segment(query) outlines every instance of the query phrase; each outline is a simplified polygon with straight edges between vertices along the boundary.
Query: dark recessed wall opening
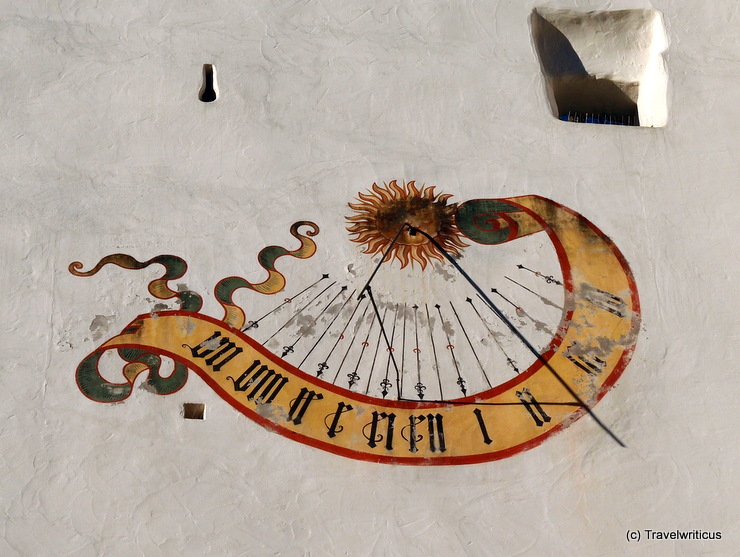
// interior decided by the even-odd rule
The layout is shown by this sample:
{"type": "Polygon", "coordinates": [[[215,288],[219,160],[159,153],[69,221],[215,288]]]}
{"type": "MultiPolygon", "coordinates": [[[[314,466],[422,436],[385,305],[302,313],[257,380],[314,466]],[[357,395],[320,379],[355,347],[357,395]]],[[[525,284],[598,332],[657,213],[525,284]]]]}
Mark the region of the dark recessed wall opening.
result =
{"type": "Polygon", "coordinates": [[[216,78],[216,68],[211,64],[203,64],[203,81],[202,86],[199,92],[199,100],[205,103],[214,102],[218,97],[218,88],[216,78]]]}
{"type": "Polygon", "coordinates": [[[205,419],[205,404],[201,403],[183,403],[183,416],[185,419],[200,420],[205,419]]]}
{"type": "Polygon", "coordinates": [[[665,110],[665,96],[661,106],[651,98],[660,94],[660,87],[666,88],[661,53],[666,40],[661,26],[654,24],[661,21],[658,13],[652,10],[625,10],[610,12],[581,12],[545,9],[532,11],[531,22],[533,42],[540,63],[552,114],[562,120],[572,122],[638,126],[664,125],[660,112],[665,110]],[[645,120],[640,112],[646,109],[651,112],[645,120]],[[608,59],[615,67],[604,67],[608,59]],[[622,79],[614,76],[626,76],[635,79],[622,79]]]}
{"type": "Polygon", "coordinates": [[[637,99],[638,84],[632,83],[618,85],[608,79],[599,79],[589,76],[566,76],[551,80],[551,85],[556,106],[556,115],[562,120],[574,122],[628,125],[639,125],[638,107],[636,102],[633,98],[637,99]],[[626,93],[625,89],[633,94],[626,93]]]}

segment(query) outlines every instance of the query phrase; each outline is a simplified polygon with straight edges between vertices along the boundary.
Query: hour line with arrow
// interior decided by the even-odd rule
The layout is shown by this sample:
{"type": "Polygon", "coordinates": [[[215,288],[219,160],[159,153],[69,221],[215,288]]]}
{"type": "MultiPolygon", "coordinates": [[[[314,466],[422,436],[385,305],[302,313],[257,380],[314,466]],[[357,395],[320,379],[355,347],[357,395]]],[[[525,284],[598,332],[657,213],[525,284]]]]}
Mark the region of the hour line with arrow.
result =
{"type": "Polygon", "coordinates": [[[283,303],[282,303],[255,321],[249,321],[246,326],[241,331],[245,332],[250,329],[259,327],[259,322],[261,321],[285,305],[290,303],[307,291],[315,286],[321,281],[329,277],[329,274],[323,274],[322,277],[296,294],[291,297],[284,299],[283,303]]]}
{"type": "Polygon", "coordinates": [[[353,385],[359,381],[360,377],[357,373],[364,354],[366,349],[369,345],[369,338],[377,317],[376,315],[373,315],[370,321],[370,323],[365,340],[361,344],[361,349],[357,361],[355,368],[352,373],[348,374],[347,376],[349,380],[349,389],[351,389],[353,385]]]}
{"type": "Polygon", "coordinates": [[[563,310],[563,307],[558,305],[547,298],[543,296],[537,292],[527,287],[513,279],[507,276],[503,277],[508,280],[533,294],[539,298],[545,305],[553,307],[560,310],[563,310]]]}
{"type": "MultiPolygon", "coordinates": [[[[434,362],[434,365],[436,372],[440,394],[440,399],[444,399],[441,380],[440,370],[439,365],[433,333],[433,327],[429,313],[428,304],[425,304],[425,308],[432,350],[434,362]]],[[[435,307],[439,307],[438,305],[435,307]]]]}
{"type": "Polygon", "coordinates": [[[535,356],[553,375],[562,386],[571,396],[611,438],[621,446],[625,447],[624,443],[603,423],[593,411],[569,385],[542,355],[506,317],[501,311],[486,295],[480,287],[462,268],[448,252],[430,235],[423,230],[414,227],[405,222],[411,233],[415,232],[421,234],[429,240],[441,253],[460,273],[477,292],[494,313],[511,331],[535,356]]]}
{"type": "Polygon", "coordinates": [[[340,363],[332,382],[335,385],[337,380],[343,366],[355,341],[362,322],[367,312],[369,306],[366,305],[355,329],[353,332],[353,336],[348,345],[347,349],[340,363]]]}
{"type": "Polygon", "coordinates": [[[401,370],[398,387],[399,391],[399,398],[401,398],[403,390],[403,383],[405,372],[406,341],[407,321],[408,312],[407,311],[407,304],[404,302],[403,311],[402,343],[401,358],[401,370]]]}
{"type": "Polygon", "coordinates": [[[561,282],[550,275],[545,275],[541,272],[530,269],[524,266],[525,265],[518,264],[517,267],[524,270],[528,271],[538,277],[542,278],[549,284],[554,284],[552,283],[562,286],[564,285],[561,282]]]}
{"type": "MultiPolygon", "coordinates": [[[[318,364],[317,377],[320,377],[329,366],[328,361],[341,340],[344,338],[344,334],[352,320],[355,314],[365,298],[365,296],[361,295],[350,316],[329,352],[322,362],[318,364]]],[[[367,309],[366,305],[365,312],[367,309]]]]}
{"type": "MultiPolygon", "coordinates": [[[[353,296],[355,291],[353,291],[344,301],[341,306],[327,326],[308,352],[304,357],[297,367],[300,369],[303,364],[313,351],[318,345],[331,328],[334,323],[341,314],[343,310],[347,303],[351,300],[353,296]]],[[[345,286],[342,290],[346,290],[345,286]]]]}
{"type": "Polygon", "coordinates": [[[457,360],[456,359],[454,351],[455,348],[450,338],[449,333],[445,326],[443,317],[441,311],[441,306],[438,304],[435,305],[439,315],[441,325],[446,337],[447,343],[447,348],[450,352],[452,360],[457,376],[457,383],[463,395],[465,397],[467,393],[465,380],[462,378],[457,360]]]}
{"type": "MultiPolygon", "coordinates": [[[[334,302],[341,294],[347,290],[347,285],[341,287],[340,291],[327,303],[323,307],[319,313],[314,319],[313,324],[315,325],[321,317],[331,306],[334,302]]],[[[300,340],[305,335],[299,332],[298,336],[292,344],[283,347],[282,357],[285,358],[286,355],[294,352],[295,347],[300,340]]]]}
{"type": "MultiPolygon", "coordinates": [[[[520,306],[516,304],[510,300],[502,294],[496,289],[492,287],[491,292],[497,295],[514,307],[518,315],[525,317],[534,324],[537,330],[543,330],[551,336],[554,336],[554,332],[550,331],[546,324],[536,319],[531,316],[520,306]]],[[[524,324],[522,321],[522,325],[524,324]]]]}
{"type": "Polygon", "coordinates": [[[484,378],[489,387],[492,388],[492,385],[482,364],[478,355],[460,318],[458,314],[456,309],[450,300],[450,305],[455,316],[467,341],[474,356],[484,378]]]}
{"type": "Polygon", "coordinates": [[[417,370],[417,377],[418,381],[415,387],[419,399],[423,399],[424,395],[423,391],[426,389],[421,380],[421,374],[420,351],[419,345],[418,324],[418,306],[416,303],[412,308],[414,311],[415,344],[414,353],[416,354],[417,370]]]}
{"type": "MultiPolygon", "coordinates": [[[[395,339],[395,335],[398,318],[399,308],[399,304],[396,304],[393,325],[390,342],[390,346],[387,347],[388,353],[388,357],[386,365],[385,378],[380,382],[382,397],[386,397],[392,384],[389,380],[390,365],[393,357],[394,348],[393,344],[395,339]]],[[[395,358],[393,360],[395,366],[395,358]]],[[[400,391],[399,396],[400,398],[400,391]]]]}
{"type": "Polygon", "coordinates": [[[375,315],[379,322],[382,335],[385,341],[386,346],[389,350],[390,358],[393,364],[396,374],[397,385],[399,385],[398,397],[400,398],[400,373],[394,357],[391,342],[388,338],[384,325],[383,319],[381,319],[378,307],[374,298],[370,284],[368,283],[364,288],[371,302],[375,315]]]}
{"type": "Polygon", "coordinates": [[[466,300],[473,308],[476,314],[484,325],[488,331],[489,335],[494,341],[506,358],[507,360],[507,364],[511,366],[516,374],[520,373],[515,361],[509,356],[496,336],[496,334],[490,327],[487,321],[483,317],[480,313],[469,296],[466,300]]]}
{"type": "Polygon", "coordinates": [[[383,334],[382,325],[386,317],[387,313],[387,306],[384,310],[383,315],[381,320],[379,320],[381,327],[379,330],[377,340],[375,344],[375,349],[365,390],[365,394],[368,394],[371,380],[373,375],[380,346],[381,342],[381,338],[383,334]]]}
{"type": "Polygon", "coordinates": [[[263,346],[273,338],[279,333],[295,319],[309,306],[336,283],[336,281],[334,281],[320,292],[296,312],[272,335],[266,340],[262,344],[263,346]]]}

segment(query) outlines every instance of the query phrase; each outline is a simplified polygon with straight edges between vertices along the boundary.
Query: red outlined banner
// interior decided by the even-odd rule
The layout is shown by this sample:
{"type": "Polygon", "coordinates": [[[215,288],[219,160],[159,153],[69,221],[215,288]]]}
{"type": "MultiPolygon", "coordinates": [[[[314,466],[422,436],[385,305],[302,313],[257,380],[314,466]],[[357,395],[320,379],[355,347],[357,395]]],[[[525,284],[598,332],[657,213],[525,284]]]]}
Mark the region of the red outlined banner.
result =
{"type": "Polygon", "coordinates": [[[399,464],[463,464],[502,459],[537,445],[587,412],[572,393],[591,408],[602,398],[623,372],[634,350],[640,319],[636,286],[628,266],[616,246],[590,222],[571,210],[537,195],[493,201],[506,203],[507,215],[516,220],[519,235],[545,231],[554,243],[562,268],[566,303],[558,333],[541,357],[549,363],[545,367],[539,359],[520,375],[487,391],[455,400],[435,401],[387,400],[365,395],[327,383],[292,366],[228,322],[193,311],[171,311],[142,315],[82,361],[77,370],[77,384],[85,395],[99,403],[127,399],[139,374],[149,374],[146,380],[156,393],[167,394],[183,386],[188,368],[198,374],[221,398],[250,419],[288,438],[333,453],[362,460],[399,464]],[[124,383],[112,383],[103,378],[98,369],[108,352],[121,356],[124,383]],[[175,371],[167,378],[159,374],[162,357],[175,360],[175,371]]]}

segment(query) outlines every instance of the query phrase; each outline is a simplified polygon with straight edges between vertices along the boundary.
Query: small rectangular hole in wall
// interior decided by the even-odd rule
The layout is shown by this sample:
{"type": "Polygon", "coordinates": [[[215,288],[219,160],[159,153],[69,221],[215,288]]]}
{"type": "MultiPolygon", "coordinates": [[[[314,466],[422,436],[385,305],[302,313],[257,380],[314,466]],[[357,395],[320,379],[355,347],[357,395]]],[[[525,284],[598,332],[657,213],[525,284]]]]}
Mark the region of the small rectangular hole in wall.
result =
{"type": "Polygon", "coordinates": [[[205,403],[183,403],[183,417],[186,419],[201,420],[205,419],[205,403]]]}
{"type": "Polygon", "coordinates": [[[540,63],[551,111],[555,117],[570,122],[652,127],[665,126],[667,119],[667,75],[662,55],[668,44],[660,12],[649,9],[642,9],[586,12],[545,8],[533,10],[531,21],[533,41],[540,63]]]}

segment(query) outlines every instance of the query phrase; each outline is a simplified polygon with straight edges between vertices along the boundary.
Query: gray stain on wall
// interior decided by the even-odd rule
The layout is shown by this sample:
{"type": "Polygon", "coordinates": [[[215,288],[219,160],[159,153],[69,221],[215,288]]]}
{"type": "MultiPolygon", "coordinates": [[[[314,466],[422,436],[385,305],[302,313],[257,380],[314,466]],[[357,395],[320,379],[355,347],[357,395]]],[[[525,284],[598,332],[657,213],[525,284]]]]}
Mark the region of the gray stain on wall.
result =
{"type": "Polygon", "coordinates": [[[93,340],[97,341],[107,334],[116,317],[115,315],[106,316],[104,315],[96,315],[91,323],[90,328],[93,338],[93,340]]]}

